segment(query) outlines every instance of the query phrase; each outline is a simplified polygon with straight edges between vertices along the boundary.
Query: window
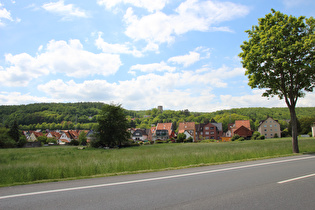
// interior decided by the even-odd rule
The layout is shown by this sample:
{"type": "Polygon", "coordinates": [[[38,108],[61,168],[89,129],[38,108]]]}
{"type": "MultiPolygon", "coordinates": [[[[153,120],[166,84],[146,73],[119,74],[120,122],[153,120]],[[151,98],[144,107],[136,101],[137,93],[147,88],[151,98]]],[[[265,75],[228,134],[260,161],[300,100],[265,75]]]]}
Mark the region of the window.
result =
{"type": "Polygon", "coordinates": [[[215,132],[211,132],[212,136],[214,133],[215,132]]]}
{"type": "Polygon", "coordinates": [[[210,127],[211,130],[214,130],[214,127],[210,127]]]}
{"type": "Polygon", "coordinates": [[[209,132],[205,132],[205,135],[209,135],[209,132]]]}
{"type": "Polygon", "coordinates": [[[267,125],[264,125],[264,127],[267,127],[267,125]]]}
{"type": "Polygon", "coordinates": [[[272,127],[272,125],[269,126],[272,127]]]}
{"type": "Polygon", "coordinates": [[[205,130],[209,130],[209,127],[205,127],[205,130]]]}

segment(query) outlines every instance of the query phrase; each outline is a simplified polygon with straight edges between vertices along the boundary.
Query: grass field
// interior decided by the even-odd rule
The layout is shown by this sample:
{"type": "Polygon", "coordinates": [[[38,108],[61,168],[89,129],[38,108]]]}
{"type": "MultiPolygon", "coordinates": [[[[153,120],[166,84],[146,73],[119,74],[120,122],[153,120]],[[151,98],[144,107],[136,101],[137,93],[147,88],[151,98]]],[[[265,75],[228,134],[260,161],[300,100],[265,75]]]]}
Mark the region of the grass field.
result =
{"type": "MultiPolygon", "coordinates": [[[[78,147],[62,146],[34,148],[10,149],[0,149],[0,187],[6,186],[72,179],[117,175],[122,174],[146,172],[154,171],[207,165],[274,157],[293,155],[291,141],[290,137],[289,138],[278,139],[235,142],[211,143],[192,143],[145,145],[146,146],[109,150],[89,148],[80,151],[78,147]]],[[[315,138],[299,138],[300,153],[315,153],[315,138]]]]}

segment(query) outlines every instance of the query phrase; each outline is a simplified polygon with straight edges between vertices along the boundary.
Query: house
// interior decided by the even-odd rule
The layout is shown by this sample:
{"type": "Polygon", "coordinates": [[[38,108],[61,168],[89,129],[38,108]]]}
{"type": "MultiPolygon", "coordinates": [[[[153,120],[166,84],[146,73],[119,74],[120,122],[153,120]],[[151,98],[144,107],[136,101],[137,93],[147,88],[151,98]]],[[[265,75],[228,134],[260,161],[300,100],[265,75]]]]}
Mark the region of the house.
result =
{"type": "Polygon", "coordinates": [[[222,123],[209,123],[205,124],[198,124],[195,126],[195,130],[196,140],[210,139],[221,140],[221,138],[223,134],[222,123]]]}
{"type": "Polygon", "coordinates": [[[148,139],[148,135],[146,129],[136,129],[132,135],[132,139],[135,141],[147,141],[148,139]]]}
{"type": "Polygon", "coordinates": [[[238,135],[246,139],[250,139],[253,133],[252,129],[251,131],[250,121],[248,120],[236,120],[234,124],[235,125],[230,125],[229,129],[230,131],[231,137],[232,137],[237,134],[238,135]]]}
{"type": "Polygon", "coordinates": [[[45,134],[41,133],[43,132],[31,131],[31,134],[29,138],[29,142],[34,142],[38,140],[36,139],[40,136],[43,136],[45,134]]]}
{"type": "Polygon", "coordinates": [[[79,132],[75,130],[68,130],[67,132],[69,133],[71,141],[72,140],[78,140],[79,136],[79,132]]]}
{"type": "Polygon", "coordinates": [[[154,132],[152,136],[152,141],[161,140],[167,140],[171,138],[175,137],[175,133],[172,128],[172,123],[158,123],[154,132]]]}
{"type": "Polygon", "coordinates": [[[95,139],[96,139],[96,133],[92,130],[91,130],[86,133],[87,143],[89,143],[95,139]]]}
{"type": "Polygon", "coordinates": [[[153,141],[153,136],[156,130],[156,126],[152,126],[149,131],[148,134],[148,139],[149,141],[153,141]]]}
{"type": "Polygon", "coordinates": [[[315,137],[315,121],[311,127],[312,132],[312,136],[315,137]]]}
{"type": "Polygon", "coordinates": [[[265,136],[265,138],[274,138],[275,136],[280,138],[281,136],[281,130],[280,125],[277,120],[272,119],[274,118],[268,117],[266,120],[260,121],[260,124],[258,128],[258,131],[260,134],[265,136]]]}
{"type": "Polygon", "coordinates": [[[59,140],[61,136],[62,135],[58,132],[54,131],[50,131],[46,134],[47,138],[55,138],[53,139],[59,140]]]}
{"type": "Polygon", "coordinates": [[[63,144],[70,143],[71,139],[72,140],[70,135],[67,131],[63,131],[65,132],[62,132],[61,137],[59,139],[58,144],[63,144]]]}
{"type": "Polygon", "coordinates": [[[178,133],[183,133],[185,134],[187,139],[190,137],[194,138],[193,139],[194,142],[196,138],[195,137],[195,122],[181,122],[183,123],[179,123],[178,133]]]}

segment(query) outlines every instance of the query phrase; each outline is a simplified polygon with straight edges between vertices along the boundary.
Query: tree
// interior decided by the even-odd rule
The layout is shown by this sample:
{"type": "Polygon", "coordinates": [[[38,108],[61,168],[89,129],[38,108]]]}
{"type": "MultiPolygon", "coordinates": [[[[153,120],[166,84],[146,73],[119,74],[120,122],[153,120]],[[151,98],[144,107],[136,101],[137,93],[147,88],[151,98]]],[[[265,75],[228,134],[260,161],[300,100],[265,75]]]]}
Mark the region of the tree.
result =
{"type": "Polygon", "coordinates": [[[258,22],[258,26],[253,26],[251,30],[247,30],[249,37],[249,41],[245,41],[241,47],[242,51],[239,55],[242,59],[243,66],[246,70],[245,74],[249,79],[249,87],[263,89],[265,90],[262,96],[267,97],[279,96],[280,100],[284,99],[289,110],[292,124],[292,144],[294,153],[299,153],[297,127],[297,118],[295,109],[298,98],[303,97],[306,92],[312,92],[315,84],[315,21],[312,17],[308,19],[302,16],[298,18],[286,15],[272,9],[272,13],[267,14],[264,18],[260,18],[258,22]]]}
{"type": "Polygon", "coordinates": [[[15,122],[14,120],[14,122],[10,129],[8,133],[11,138],[17,143],[19,141],[20,137],[19,127],[16,120],[15,122]]]}
{"type": "Polygon", "coordinates": [[[127,130],[129,125],[125,115],[124,110],[119,103],[118,105],[113,104],[107,105],[109,104],[105,104],[102,109],[99,116],[98,121],[99,143],[99,145],[105,147],[105,146],[110,147],[117,146],[115,145],[120,145],[124,142],[127,141],[130,135],[127,130]]]}
{"type": "Polygon", "coordinates": [[[79,144],[82,145],[86,145],[87,141],[87,137],[85,132],[83,131],[81,131],[79,135],[79,144]]]}
{"type": "Polygon", "coordinates": [[[186,138],[186,134],[182,133],[179,133],[177,137],[177,142],[184,142],[184,141],[186,138]]]}

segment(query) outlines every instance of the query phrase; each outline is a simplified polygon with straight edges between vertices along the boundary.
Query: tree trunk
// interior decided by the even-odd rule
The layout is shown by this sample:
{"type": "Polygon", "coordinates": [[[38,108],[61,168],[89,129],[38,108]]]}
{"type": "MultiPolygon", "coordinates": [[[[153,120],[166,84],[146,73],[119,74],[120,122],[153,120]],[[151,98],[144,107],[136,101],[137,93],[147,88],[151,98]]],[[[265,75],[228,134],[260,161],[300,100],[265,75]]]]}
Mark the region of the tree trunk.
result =
{"type": "Polygon", "coordinates": [[[299,153],[298,138],[297,121],[296,113],[295,111],[295,107],[293,106],[289,106],[290,114],[291,118],[292,132],[292,141],[293,153],[299,153]]]}

